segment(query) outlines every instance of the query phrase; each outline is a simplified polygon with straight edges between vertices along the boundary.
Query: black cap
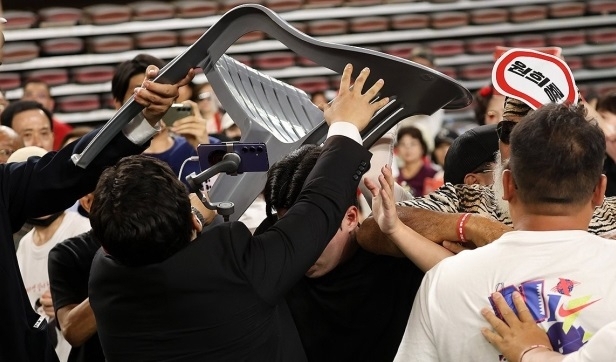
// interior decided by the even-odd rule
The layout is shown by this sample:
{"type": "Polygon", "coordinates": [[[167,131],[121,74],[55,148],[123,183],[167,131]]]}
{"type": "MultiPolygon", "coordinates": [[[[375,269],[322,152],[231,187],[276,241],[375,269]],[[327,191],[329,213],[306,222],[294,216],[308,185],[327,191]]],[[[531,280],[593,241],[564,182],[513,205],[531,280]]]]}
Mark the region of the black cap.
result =
{"type": "Polygon", "coordinates": [[[485,162],[494,161],[495,154],[498,150],[498,137],[496,131],[496,124],[479,126],[471,129],[456,138],[450,147],[445,157],[444,174],[444,181],[454,184],[460,184],[464,183],[464,177],[475,170],[485,162]]]}

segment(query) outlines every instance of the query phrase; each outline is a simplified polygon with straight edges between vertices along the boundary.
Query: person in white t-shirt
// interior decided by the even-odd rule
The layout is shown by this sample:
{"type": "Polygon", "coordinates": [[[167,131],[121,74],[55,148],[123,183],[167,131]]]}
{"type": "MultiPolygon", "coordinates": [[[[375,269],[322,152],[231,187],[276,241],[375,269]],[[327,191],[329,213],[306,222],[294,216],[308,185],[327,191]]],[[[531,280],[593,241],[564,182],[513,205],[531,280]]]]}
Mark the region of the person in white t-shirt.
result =
{"type": "Polygon", "coordinates": [[[496,293],[492,296],[496,306],[504,320],[499,319],[493,312],[486,308],[482,309],[482,314],[495,330],[493,331],[483,327],[482,333],[486,339],[506,357],[508,361],[531,362],[599,362],[612,361],[616,355],[616,320],[606,325],[597,332],[590,341],[577,351],[567,355],[552,351],[546,333],[536,324],[532,315],[519,294],[515,295],[513,300],[518,316],[514,313],[500,293],[496,293]]]}
{"type": "MultiPolygon", "coordinates": [[[[514,229],[487,246],[444,259],[426,274],[414,303],[405,334],[395,361],[501,361],[499,354],[482,336],[479,330],[486,324],[476,311],[488,305],[493,292],[501,291],[509,301],[513,291],[521,292],[536,322],[548,333],[550,348],[565,354],[576,351],[597,331],[616,317],[616,290],[612,287],[616,281],[616,269],[612,266],[616,253],[616,243],[587,232],[594,209],[603,202],[606,180],[601,172],[605,145],[604,135],[595,122],[588,122],[581,107],[550,104],[530,113],[513,130],[511,137],[511,157],[503,173],[504,200],[508,201],[514,229]]],[[[390,197],[384,200],[387,217],[374,216],[383,231],[396,242],[404,242],[407,233],[395,212],[393,201],[390,197]]],[[[387,182],[381,177],[381,185],[386,192],[393,181],[390,176],[387,182]]],[[[463,226],[466,215],[461,215],[460,240],[465,240],[463,226]]]]}
{"type": "MultiPolygon", "coordinates": [[[[38,313],[50,320],[55,320],[55,315],[50,290],[48,270],[48,253],[57,244],[69,238],[90,230],[89,220],[76,212],[68,211],[63,211],[58,213],[39,218],[27,220],[35,227],[21,239],[17,252],[17,260],[27,294],[31,305],[38,313]]],[[[67,361],[71,346],[56,327],[57,342],[55,349],[61,362],[67,361]]]]}

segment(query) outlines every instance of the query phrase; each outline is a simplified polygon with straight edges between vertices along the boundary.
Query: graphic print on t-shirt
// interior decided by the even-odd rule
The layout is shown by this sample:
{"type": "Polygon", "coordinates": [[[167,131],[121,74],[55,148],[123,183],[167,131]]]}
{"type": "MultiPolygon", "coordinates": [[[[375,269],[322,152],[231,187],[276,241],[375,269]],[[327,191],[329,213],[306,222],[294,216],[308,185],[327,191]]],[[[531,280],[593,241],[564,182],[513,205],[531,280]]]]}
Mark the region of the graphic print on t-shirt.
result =
{"type": "MultiPolygon", "coordinates": [[[[508,305],[515,311],[512,297],[513,291],[518,291],[522,296],[535,321],[546,331],[549,339],[554,350],[566,354],[574,352],[581,348],[592,336],[597,331],[587,331],[578,321],[580,314],[602,299],[588,294],[579,295],[575,294],[575,288],[582,283],[568,278],[557,278],[555,279],[526,281],[516,286],[512,285],[499,289],[508,305]]],[[[495,306],[491,297],[488,298],[495,313],[500,319],[500,313],[495,306]]],[[[504,357],[500,356],[501,362],[504,357]]]]}

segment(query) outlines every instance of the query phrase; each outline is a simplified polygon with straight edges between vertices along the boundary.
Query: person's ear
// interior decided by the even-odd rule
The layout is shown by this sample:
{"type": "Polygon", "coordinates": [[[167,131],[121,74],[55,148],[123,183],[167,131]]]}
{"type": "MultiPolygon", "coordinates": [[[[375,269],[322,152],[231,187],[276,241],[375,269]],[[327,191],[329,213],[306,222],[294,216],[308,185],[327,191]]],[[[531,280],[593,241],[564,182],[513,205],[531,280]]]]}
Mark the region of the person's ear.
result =
{"type": "Polygon", "coordinates": [[[197,216],[193,213],[192,216],[192,220],[193,228],[197,233],[198,235],[203,230],[203,226],[201,222],[197,216]]]}
{"type": "Polygon", "coordinates": [[[603,202],[605,197],[605,193],[607,185],[607,179],[606,175],[602,174],[599,181],[595,187],[593,191],[592,202],[593,207],[600,206],[603,202]]]}
{"type": "Polygon", "coordinates": [[[93,193],[89,193],[79,199],[79,202],[83,209],[87,211],[89,213],[94,198],[93,193]]]}
{"type": "Polygon", "coordinates": [[[464,176],[464,178],[463,183],[467,185],[479,184],[481,183],[476,174],[472,173],[469,173],[464,176]]]}
{"type": "Polygon", "coordinates": [[[510,170],[504,170],[502,175],[503,191],[504,189],[503,199],[507,201],[511,201],[516,195],[517,187],[513,178],[512,174],[510,170]]]}
{"type": "Polygon", "coordinates": [[[341,224],[341,230],[344,232],[351,232],[356,229],[359,223],[359,211],[357,206],[350,206],[347,210],[341,224]]]}

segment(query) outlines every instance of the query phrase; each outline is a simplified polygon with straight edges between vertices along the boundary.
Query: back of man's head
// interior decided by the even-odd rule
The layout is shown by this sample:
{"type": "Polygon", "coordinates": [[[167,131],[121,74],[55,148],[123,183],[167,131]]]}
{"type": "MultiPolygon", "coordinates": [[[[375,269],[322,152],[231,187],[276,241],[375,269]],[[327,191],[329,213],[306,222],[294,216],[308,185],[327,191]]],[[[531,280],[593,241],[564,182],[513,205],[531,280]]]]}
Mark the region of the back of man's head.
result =
{"type": "Polygon", "coordinates": [[[317,160],[321,153],[322,149],[320,146],[312,145],[304,145],[274,164],[268,172],[266,184],[263,192],[266,203],[266,212],[268,216],[271,215],[271,210],[286,211],[296,202],[305,181],[315,165],[317,160]]]}
{"type": "Polygon", "coordinates": [[[22,112],[32,110],[39,110],[43,112],[49,121],[50,129],[53,130],[52,113],[44,107],[41,103],[35,101],[27,100],[18,100],[20,101],[13,102],[7,106],[0,116],[0,123],[8,127],[13,128],[13,120],[16,115],[22,112]]]}
{"type": "Polygon", "coordinates": [[[533,205],[538,210],[547,214],[556,206],[583,205],[591,199],[594,190],[601,178],[605,149],[605,136],[595,121],[587,121],[584,106],[549,104],[529,113],[513,130],[510,138],[511,152],[509,166],[513,179],[517,188],[516,192],[521,202],[527,205],[533,205]]]}
{"type": "Polygon", "coordinates": [[[190,201],[186,189],[166,163],[148,156],[138,155],[123,158],[115,165],[104,171],[94,192],[94,200],[91,207],[90,214],[93,236],[99,241],[106,251],[118,261],[126,265],[137,266],[161,262],[177,252],[190,242],[192,234],[192,218],[190,201]]]}
{"type": "Polygon", "coordinates": [[[132,77],[136,75],[145,73],[148,66],[150,65],[154,65],[161,69],[166,64],[160,59],[147,54],[139,54],[132,59],[121,63],[117,66],[112,79],[111,93],[115,101],[116,101],[123,105],[125,95],[128,89],[128,86],[132,77]]]}

